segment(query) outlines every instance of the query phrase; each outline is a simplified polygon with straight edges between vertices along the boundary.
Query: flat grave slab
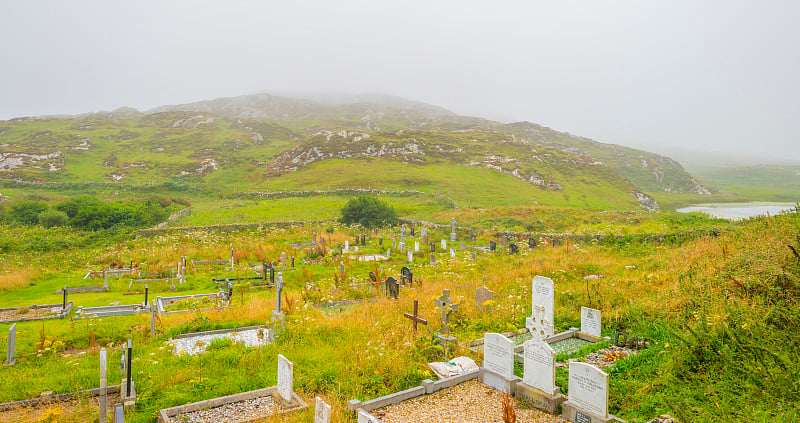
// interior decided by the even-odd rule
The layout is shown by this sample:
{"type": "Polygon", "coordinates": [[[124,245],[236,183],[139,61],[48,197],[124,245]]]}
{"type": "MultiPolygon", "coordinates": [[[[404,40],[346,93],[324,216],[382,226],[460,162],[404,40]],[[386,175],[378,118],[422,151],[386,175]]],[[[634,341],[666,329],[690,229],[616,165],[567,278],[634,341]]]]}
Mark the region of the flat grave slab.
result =
{"type": "Polygon", "coordinates": [[[66,304],[66,308],[62,308],[64,304],[59,304],[33,305],[29,306],[6,308],[0,308],[0,322],[16,322],[31,321],[49,319],[59,319],[63,318],[71,313],[74,307],[71,301],[66,304]]]}
{"type": "Polygon", "coordinates": [[[203,353],[210,344],[213,339],[229,339],[235,342],[244,344],[247,347],[256,347],[266,345],[274,340],[274,334],[271,329],[262,325],[237,328],[184,334],[173,337],[169,342],[173,345],[173,355],[181,355],[185,354],[192,355],[203,353]]]}

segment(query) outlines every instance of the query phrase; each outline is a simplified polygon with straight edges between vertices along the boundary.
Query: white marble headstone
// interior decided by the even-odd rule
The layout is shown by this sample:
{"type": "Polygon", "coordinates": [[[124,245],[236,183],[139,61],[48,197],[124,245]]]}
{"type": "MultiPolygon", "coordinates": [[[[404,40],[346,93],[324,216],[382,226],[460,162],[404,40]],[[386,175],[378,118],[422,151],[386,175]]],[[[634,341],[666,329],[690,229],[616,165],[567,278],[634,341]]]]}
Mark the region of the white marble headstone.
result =
{"type": "Polygon", "coordinates": [[[347,240],[346,239],[344,247],[344,251],[345,253],[348,252],[349,248],[349,241],[347,240]]]}
{"type": "Polygon", "coordinates": [[[597,337],[601,337],[601,312],[602,311],[586,307],[581,307],[581,332],[597,337]]]}
{"type": "Polygon", "coordinates": [[[441,247],[444,251],[447,247],[447,240],[443,239],[441,241],[441,247]]]}
{"type": "Polygon", "coordinates": [[[543,328],[546,336],[552,336],[554,333],[554,283],[552,279],[540,276],[534,276],[532,283],[532,314],[530,318],[526,319],[526,325],[530,330],[532,326],[539,325],[543,328]],[[543,315],[539,313],[543,311],[543,315]]]}
{"type": "Polygon", "coordinates": [[[277,390],[282,399],[288,402],[292,402],[293,398],[293,363],[280,354],[278,354],[277,390]]]}
{"type": "Polygon", "coordinates": [[[419,241],[415,241],[414,244],[414,251],[417,252],[420,250],[420,246],[419,241]]]}
{"type": "Polygon", "coordinates": [[[451,258],[455,258],[456,257],[456,253],[454,248],[450,248],[450,256],[451,258]]]}
{"type": "Polygon", "coordinates": [[[569,364],[569,372],[568,391],[569,401],[579,408],[604,418],[607,418],[608,386],[608,374],[596,367],[590,364],[581,362],[573,362],[569,364]]]}
{"type": "Polygon", "coordinates": [[[369,414],[362,409],[358,409],[357,423],[375,423],[376,421],[375,419],[371,418],[369,414]]]}
{"type": "Polygon", "coordinates": [[[555,370],[556,354],[549,344],[540,340],[528,340],[523,344],[524,352],[524,367],[523,382],[528,385],[538,389],[550,395],[555,395],[555,370]]]}
{"type": "Polygon", "coordinates": [[[484,358],[483,367],[494,372],[507,377],[513,377],[514,362],[513,353],[514,345],[512,341],[504,335],[496,333],[485,333],[483,348],[484,354],[484,358]]]}
{"type": "Polygon", "coordinates": [[[326,403],[320,397],[316,397],[315,411],[314,418],[314,423],[329,423],[331,414],[331,407],[326,403]]]}
{"type": "Polygon", "coordinates": [[[413,263],[413,251],[409,250],[408,251],[407,255],[408,257],[408,261],[409,263],[413,263]]]}

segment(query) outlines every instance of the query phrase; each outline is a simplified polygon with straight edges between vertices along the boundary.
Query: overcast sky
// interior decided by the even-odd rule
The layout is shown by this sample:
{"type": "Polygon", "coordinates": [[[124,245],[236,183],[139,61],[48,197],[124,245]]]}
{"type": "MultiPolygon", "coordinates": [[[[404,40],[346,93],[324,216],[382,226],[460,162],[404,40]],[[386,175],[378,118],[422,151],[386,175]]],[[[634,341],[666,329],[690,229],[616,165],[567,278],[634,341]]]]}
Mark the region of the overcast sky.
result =
{"type": "Polygon", "coordinates": [[[143,108],[266,91],[385,93],[443,106],[455,112],[508,121],[527,120],[601,141],[661,150],[669,147],[800,161],[800,1],[498,1],[263,1],[23,1],[0,3],[0,118],[108,110],[124,105],[143,108]]]}

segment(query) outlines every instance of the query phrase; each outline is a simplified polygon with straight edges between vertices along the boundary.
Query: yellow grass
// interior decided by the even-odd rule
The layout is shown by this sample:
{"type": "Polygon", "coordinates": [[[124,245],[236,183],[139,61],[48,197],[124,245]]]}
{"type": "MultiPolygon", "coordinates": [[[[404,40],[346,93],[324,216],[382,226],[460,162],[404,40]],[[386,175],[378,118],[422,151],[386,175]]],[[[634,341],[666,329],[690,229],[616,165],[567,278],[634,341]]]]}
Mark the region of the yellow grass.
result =
{"type": "Polygon", "coordinates": [[[39,275],[39,272],[29,269],[24,269],[22,270],[13,270],[9,273],[0,275],[0,292],[6,292],[26,287],[33,279],[39,275]]]}

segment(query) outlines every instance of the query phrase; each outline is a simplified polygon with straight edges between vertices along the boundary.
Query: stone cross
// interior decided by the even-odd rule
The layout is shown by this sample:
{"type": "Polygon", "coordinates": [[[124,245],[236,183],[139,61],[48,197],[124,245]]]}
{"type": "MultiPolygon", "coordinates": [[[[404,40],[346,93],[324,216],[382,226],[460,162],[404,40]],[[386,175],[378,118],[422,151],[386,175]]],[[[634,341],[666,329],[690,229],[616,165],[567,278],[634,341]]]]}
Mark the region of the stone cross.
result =
{"type": "Polygon", "coordinates": [[[8,341],[7,357],[5,363],[5,364],[10,366],[14,365],[16,361],[15,354],[15,349],[16,327],[16,323],[13,323],[9,330],[8,341]]]}
{"type": "Polygon", "coordinates": [[[234,248],[231,244],[230,249],[230,260],[229,258],[230,263],[230,267],[234,267],[235,264],[234,259],[234,248]]]}
{"type": "Polygon", "coordinates": [[[458,304],[454,304],[450,296],[450,291],[444,288],[442,296],[435,299],[435,305],[442,310],[442,332],[445,334],[449,334],[449,313],[458,311],[458,304]]]}
{"type": "Polygon", "coordinates": [[[451,220],[451,228],[450,241],[452,242],[456,242],[457,239],[455,231],[455,226],[456,220],[454,216],[451,220]]]}
{"type": "Polygon", "coordinates": [[[292,403],[293,399],[293,363],[280,354],[278,354],[277,388],[279,399],[288,403],[292,403]]]}
{"type": "Polygon", "coordinates": [[[526,327],[533,332],[533,328],[539,329],[539,335],[544,335],[545,338],[554,335],[554,283],[552,279],[540,276],[535,276],[532,281],[532,315],[526,319],[526,327]]]}
{"type": "Polygon", "coordinates": [[[417,325],[419,323],[426,325],[428,324],[427,320],[421,319],[423,318],[418,317],[418,300],[414,300],[413,313],[414,314],[404,313],[404,317],[409,319],[412,321],[414,334],[416,335],[417,325]]]}
{"type": "Polygon", "coordinates": [[[326,403],[320,397],[316,397],[315,411],[314,418],[314,423],[330,423],[331,411],[331,406],[326,403]]]}
{"type": "Polygon", "coordinates": [[[99,409],[99,423],[106,423],[107,419],[107,353],[104,348],[100,350],[99,363],[100,388],[99,409]]]}

